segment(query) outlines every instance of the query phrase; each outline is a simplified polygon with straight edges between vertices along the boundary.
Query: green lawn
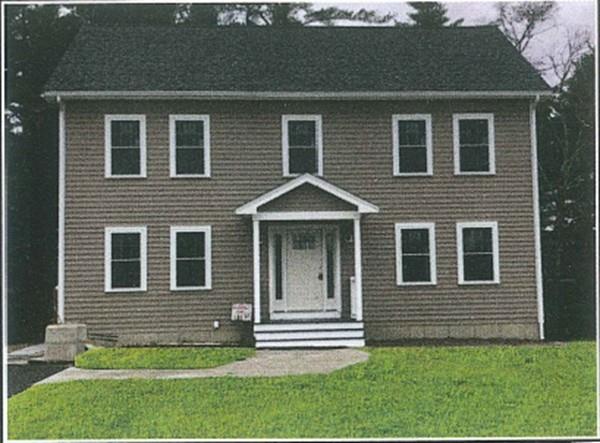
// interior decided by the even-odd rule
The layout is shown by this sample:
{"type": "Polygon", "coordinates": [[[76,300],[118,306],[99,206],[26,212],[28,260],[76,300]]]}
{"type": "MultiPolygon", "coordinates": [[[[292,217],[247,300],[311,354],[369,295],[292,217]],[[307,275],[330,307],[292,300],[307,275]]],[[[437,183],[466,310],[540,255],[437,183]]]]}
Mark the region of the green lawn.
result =
{"type": "Polygon", "coordinates": [[[253,356],[255,352],[253,348],[187,348],[168,347],[164,348],[98,348],[92,349],[76,357],[75,364],[78,368],[93,369],[192,369],[211,368],[247,358],[253,356]]]}
{"type": "Polygon", "coordinates": [[[386,437],[547,436],[593,435],[596,431],[595,343],[579,342],[559,346],[405,347],[371,348],[369,361],[326,375],[289,376],[274,378],[221,378],[186,380],[154,380],[82,381],[32,387],[9,400],[8,421],[10,439],[214,438],[386,437]]]}

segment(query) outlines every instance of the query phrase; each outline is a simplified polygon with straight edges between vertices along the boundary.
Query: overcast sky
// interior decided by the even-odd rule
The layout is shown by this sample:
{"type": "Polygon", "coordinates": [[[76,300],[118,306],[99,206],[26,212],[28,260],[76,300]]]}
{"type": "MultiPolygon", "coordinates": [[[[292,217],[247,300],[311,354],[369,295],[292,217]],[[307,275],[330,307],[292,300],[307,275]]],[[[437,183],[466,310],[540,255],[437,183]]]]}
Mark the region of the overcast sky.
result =
{"type": "MultiPolygon", "coordinates": [[[[580,1],[571,0],[558,2],[558,11],[554,19],[556,28],[539,36],[531,43],[531,47],[527,54],[530,59],[540,59],[564,46],[568,34],[577,31],[587,31],[593,39],[595,32],[595,21],[596,13],[594,0],[580,1]]],[[[446,1],[445,4],[448,9],[448,16],[453,20],[464,18],[464,25],[481,25],[491,23],[497,16],[495,1],[468,2],[460,1],[446,1]]],[[[361,8],[374,9],[384,14],[390,12],[396,13],[398,21],[410,22],[406,12],[413,11],[405,2],[375,2],[371,3],[359,2],[351,3],[316,3],[317,6],[337,5],[344,8],[357,10],[361,8]]]]}

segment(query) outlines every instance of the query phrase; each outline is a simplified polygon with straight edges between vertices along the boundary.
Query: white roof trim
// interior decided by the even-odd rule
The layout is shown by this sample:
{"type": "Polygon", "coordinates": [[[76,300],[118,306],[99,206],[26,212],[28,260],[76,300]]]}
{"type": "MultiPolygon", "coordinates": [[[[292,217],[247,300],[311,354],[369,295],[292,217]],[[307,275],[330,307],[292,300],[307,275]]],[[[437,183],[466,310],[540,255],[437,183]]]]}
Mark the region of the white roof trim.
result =
{"type": "Polygon", "coordinates": [[[59,96],[63,99],[199,99],[226,100],[301,100],[306,99],[319,100],[346,100],[353,99],[374,100],[397,99],[476,99],[493,98],[497,99],[534,98],[540,96],[548,96],[553,95],[553,91],[342,91],[338,92],[326,91],[308,91],[304,92],[290,91],[48,91],[41,95],[49,101],[59,96]]]}
{"type": "Polygon", "coordinates": [[[310,174],[304,174],[272,190],[263,194],[255,199],[237,208],[235,212],[238,215],[252,215],[257,214],[258,208],[269,202],[274,200],[295,189],[305,184],[310,184],[332,195],[353,205],[357,206],[357,213],[376,213],[380,211],[378,207],[338,187],[310,174]]]}

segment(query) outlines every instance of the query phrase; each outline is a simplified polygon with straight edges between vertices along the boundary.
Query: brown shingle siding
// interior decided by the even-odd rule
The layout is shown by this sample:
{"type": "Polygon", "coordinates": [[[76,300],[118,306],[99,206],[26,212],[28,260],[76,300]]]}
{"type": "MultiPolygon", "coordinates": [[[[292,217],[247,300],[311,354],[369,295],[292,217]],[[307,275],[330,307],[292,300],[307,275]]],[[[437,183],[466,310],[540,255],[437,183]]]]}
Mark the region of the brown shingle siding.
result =
{"type": "MultiPolygon", "coordinates": [[[[191,101],[86,101],[66,103],[66,320],[86,322],[92,332],[122,334],[157,332],[202,337],[207,341],[235,341],[249,334],[250,326],[229,322],[231,303],[252,302],[252,223],[234,214],[235,208],[289,180],[281,176],[281,115],[293,112],[323,115],[324,179],[379,206],[381,212],[365,216],[362,223],[364,306],[367,338],[376,339],[378,334],[400,334],[404,325],[445,325],[509,323],[531,325],[536,324],[535,260],[528,101],[287,102],[211,102],[191,101]],[[104,226],[148,226],[148,291],[144,293],[104,294],[104,226]],[[177,293],[169,291],[169,229],[171,225],[212,225],[212,290],[177,293]],[[485,220],[498,221],[500,245],[500,285],[458,286],[457,281],[455,222],[485,220]],[[104,114],[146,114],[147,130],[147,179],[104,179],[104,114]],[[209,114],[211,119],[211,178],[193,179],[169,178],[168,115],[177,114],[209,114]],[[454,176],[452,136],[452,113],[493,112],[495,118],[496,176],[454,176]],[[396,287],[394,222],[426,221],[436,223],[437,286],[396,287]],[[392,177],[392,113],[432,113],[433,126],[433,177],[392,177]],[[212,321],[221,320],[221,328],[213,332],[212,321]]],[[[269,297],[264,282],[262,296],[269,297]]],[[[263,258],[262,270],[269,264],[263,258]]]]}

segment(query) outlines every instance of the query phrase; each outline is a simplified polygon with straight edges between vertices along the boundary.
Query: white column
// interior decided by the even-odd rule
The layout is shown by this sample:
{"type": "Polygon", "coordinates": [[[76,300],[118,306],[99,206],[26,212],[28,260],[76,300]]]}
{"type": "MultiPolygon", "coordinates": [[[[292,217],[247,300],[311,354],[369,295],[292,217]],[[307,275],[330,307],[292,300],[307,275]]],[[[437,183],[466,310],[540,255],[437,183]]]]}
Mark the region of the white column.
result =
{"type": "Polygon", "coordinates": [[[354,250],[355,274],[356,296],[356,321],[362,321],[363,317],[362,298],[362,265],[361,260],[362,260],[361,237],[360,216],[354,219],[354,250]]]}
{"type": "Polygon", "coordinates": [[[254,310],[254,323],[258,325],[261,321],[260,304],[260,231],[259,220],[253,218],[253,268],[254,272],[253,274],[254,282],[253,280],[254,310]]]}

